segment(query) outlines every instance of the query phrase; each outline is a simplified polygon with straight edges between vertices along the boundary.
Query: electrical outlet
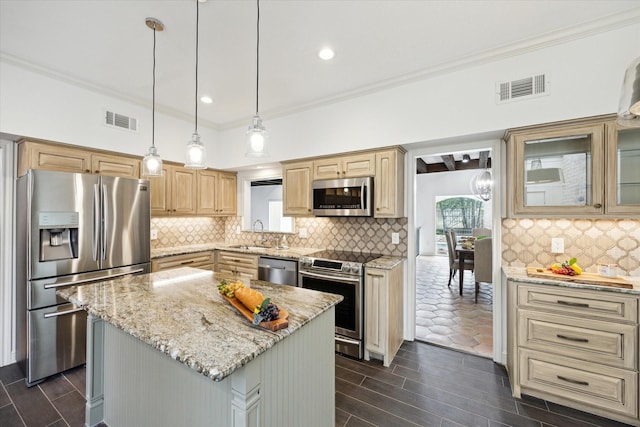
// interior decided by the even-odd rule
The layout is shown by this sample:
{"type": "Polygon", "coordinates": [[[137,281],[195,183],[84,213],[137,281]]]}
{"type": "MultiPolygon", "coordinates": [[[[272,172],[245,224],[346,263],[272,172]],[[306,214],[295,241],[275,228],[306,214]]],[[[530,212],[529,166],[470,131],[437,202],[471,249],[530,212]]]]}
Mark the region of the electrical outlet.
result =
{"type": "Polygon", "coordinates": [[[554,253],[561,254],[559,253],[564,253],[564,239],[562,238],[552,238],[551,241],[551,252],[554,253]]]}
{"type": "Polygon", "coordinates": [[[399,244],[399,233],[395,232],[392,232],[391,235],[392,244],[399,244]]]}
{"type": "Polygon", "coordinates": [[[300,228],[299,231],[299,237],[302,238],[306,238],[308,237],[307,233],[307,229],[305,228],[300,228]]]}
{"type": "Polygon", "coordinates": [[[150,232],[150,240],[157,240],[158,238],[158,231],[155,229],[151,229],[150,232]]]}

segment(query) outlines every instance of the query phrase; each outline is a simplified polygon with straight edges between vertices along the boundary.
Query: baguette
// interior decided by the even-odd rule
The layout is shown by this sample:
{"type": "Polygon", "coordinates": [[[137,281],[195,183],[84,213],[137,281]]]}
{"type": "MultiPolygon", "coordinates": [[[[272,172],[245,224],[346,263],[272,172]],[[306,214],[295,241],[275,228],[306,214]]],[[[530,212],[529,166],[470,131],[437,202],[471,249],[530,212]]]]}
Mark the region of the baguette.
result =
{"type": "Polygon", "coordinates": [[[235,291],[234,295],[243,305],[253,313],[255,309],[261,305],[266,298],[259,292],[250,288],[245,287],[241,287],[235,291]]]}

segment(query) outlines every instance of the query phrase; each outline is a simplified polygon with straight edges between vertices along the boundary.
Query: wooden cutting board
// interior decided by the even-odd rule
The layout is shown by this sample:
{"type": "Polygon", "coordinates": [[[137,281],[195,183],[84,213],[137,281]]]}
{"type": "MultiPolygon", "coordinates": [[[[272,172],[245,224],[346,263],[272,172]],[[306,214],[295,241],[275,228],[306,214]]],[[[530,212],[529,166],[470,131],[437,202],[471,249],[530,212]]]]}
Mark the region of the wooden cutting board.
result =
{"type": "Polygon", "coordinates": [[[531,277],[535,277],[548,279],[565,281],[569,282],[582,283],[603,286],[608,286],[626,288],[633,288],[633,284],[622,278],[609,278],[590,273],[583,273],[579,275],[571,276],[556,274],[548,270],[544,267],[527,267],[527,275],[531,277]]]}
{"type": "MultiPolygon", "coordinates": [[[[259,324],[259,326],[272,331],[277,331],[288,327],[288,312],[284,309],[278,305],[279,313],[279,318],[275,320],[271,321],[264,321],[259,324]]],[[[253,313],[247,308],[236,298],[230,298],[224,295],[221,296],[225,299],[235,308],[248,320],[253,324],[253,313]]]]}

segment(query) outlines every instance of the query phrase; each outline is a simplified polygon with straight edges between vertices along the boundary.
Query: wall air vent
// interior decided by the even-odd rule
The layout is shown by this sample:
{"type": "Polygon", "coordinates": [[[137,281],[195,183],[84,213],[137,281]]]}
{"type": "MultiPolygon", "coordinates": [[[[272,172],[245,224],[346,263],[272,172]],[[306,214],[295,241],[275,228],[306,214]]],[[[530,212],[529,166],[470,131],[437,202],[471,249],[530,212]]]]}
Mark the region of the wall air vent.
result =
{"type": "Polygon", "coordinates": [[[496,83],[496,100],[497,104],[518,100],[548,95],[549,93],[549,79],[548,74],[540,74],[510,81],[496,83]]]}
{"type": "Polygon", "coordinates": [[[138,131],[137,124],[137,119],[135,118],[113,112],[111,111],[105,110],[105,115],[104,117],[105,121],[105,125],[118,128],[132,131],[136,132],[138,131]]]}

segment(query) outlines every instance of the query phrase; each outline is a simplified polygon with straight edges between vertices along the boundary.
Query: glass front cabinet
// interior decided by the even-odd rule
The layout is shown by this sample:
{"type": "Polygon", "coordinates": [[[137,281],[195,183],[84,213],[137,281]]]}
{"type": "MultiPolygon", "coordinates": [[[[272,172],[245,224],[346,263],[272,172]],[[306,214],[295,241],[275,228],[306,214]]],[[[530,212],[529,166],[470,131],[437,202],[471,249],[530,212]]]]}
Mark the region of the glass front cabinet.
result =
{"type": "Polygon", "coordinates": [[[522,129],[511,131],[508,136],[508,159],[510,203],[510,211],[513,216],[547,216],[590,217],[603,215],[620,216],[640,214],[640,129],[618,127],[613,116],[608,116],[606,120],[601,117],[597,120],[584,120],[522,129]]]}

